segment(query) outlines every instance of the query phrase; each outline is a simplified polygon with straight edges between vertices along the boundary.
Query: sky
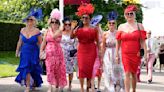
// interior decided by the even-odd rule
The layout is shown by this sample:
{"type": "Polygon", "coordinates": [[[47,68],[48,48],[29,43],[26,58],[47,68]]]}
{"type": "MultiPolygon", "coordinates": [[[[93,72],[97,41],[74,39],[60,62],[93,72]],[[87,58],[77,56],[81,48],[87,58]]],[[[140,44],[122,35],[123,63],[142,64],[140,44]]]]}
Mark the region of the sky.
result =
{"type": "Polygon", "coordinates": [[[145,7],[147,8],[142,8],[143,12],[143,24],[146,30],[151,30],[152,32],[152,36],[164,36],[164,0],[141,0],[141,4],[145,7]]]}

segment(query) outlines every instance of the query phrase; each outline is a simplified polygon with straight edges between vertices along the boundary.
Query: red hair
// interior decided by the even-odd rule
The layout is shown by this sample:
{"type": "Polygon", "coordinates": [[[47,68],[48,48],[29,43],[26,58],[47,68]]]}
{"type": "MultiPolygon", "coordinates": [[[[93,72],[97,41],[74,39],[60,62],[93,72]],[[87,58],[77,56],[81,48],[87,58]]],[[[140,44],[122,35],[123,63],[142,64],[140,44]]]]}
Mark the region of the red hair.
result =
{"type": "Polygon", "coordinates": [[[131,11],[135,11],[135,13],[138,9],[136,5],[129,5],[125,8],[124,13],[126,13],[131,11]]]}
{"type": "Polygon", "coordinates": [[[91,4],[83,3],[79,6],[78,11],[77,13],[76,11],[76,15],[80,17],[81,16],[85,14],[89,15],[92,14],[93,14],[94,10],[94,6],[91,4]]]}

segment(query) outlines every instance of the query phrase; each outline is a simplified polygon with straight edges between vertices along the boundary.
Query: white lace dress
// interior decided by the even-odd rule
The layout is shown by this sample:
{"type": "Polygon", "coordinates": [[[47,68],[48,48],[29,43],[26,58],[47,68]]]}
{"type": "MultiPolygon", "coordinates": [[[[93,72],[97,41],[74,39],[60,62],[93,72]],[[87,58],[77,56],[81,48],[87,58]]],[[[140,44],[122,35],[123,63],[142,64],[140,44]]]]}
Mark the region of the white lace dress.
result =
{"type": "Polygon", "coordinates": [[[106,92],[115,92],[115,88],[116,84],[119,84],[121,88],[122,86],[123,88],[123,72],[122,68],[123,70],[122,64],[116,64],[115,61],[115,52],[116,40],[115,36],[116,32],[109,32],[109,35],[107,39],[106,40],[106,48],[105,53],[103,59],[104,65],[103,63],[104,74],[103,72],[104,77],[105,91],[106,92]]]}

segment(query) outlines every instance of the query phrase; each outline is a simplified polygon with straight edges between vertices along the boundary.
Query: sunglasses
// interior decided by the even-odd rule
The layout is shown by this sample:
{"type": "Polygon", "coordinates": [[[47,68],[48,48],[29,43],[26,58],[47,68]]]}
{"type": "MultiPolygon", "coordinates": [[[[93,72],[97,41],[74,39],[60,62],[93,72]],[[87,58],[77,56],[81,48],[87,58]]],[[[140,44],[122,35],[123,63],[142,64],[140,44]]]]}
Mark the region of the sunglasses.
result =
{"type": "Polygon", "coordinates": [[[27,19],[27,21],[33,21],[33,19],[27,19]]]}
{"type": "Polygon", "coordinates": [[[126,16],[133,16],[135,14],[132,12],[128,13],[125,13],[126,16]]]}
{"type": "Polygon", "coordinates": [[[55,22],[53,21],[49,22],[52,24],[59,24],[56,20],[55,22]]]}
{"type": "Polygon", "coordinates": [[[114,26],[115,22],[109,22],[109,24],[113,24],[114,26]]]}
{"type": "Polygon", "coordinates": [[[89,19],[89,17],[85,16],[83,16],[82,19],[89,19]]]}
{"type": "Polygon", "coordinates": [[[66,25],[71,26],[71,24],[70,23],[66,23],[63,25],[68,26],[66,25]]]}
{"type": "Polygon", "coordinates": [[[150,34],[152,33],[148,33],[146,34],[150,34]]]}

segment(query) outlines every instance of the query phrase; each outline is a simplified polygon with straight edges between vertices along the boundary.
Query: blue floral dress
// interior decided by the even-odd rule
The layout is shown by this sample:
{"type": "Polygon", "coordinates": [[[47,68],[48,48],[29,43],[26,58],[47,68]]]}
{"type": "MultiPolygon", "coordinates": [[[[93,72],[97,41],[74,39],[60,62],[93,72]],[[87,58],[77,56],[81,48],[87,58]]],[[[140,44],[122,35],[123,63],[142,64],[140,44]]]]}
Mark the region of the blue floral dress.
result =
{"type": "Polygon", "coordinates": [[[76,49],[76,43],[77,43],[75,39],[71,39],[70,36],[70,35],[63,34],[62,36],[61,45],[63,49],[64,55],[66,66],[66,73],[69,74],[73,73],[74,71],[75,66],[77,62],[77,60],[76,53],[74,57],[70,57],[70,50],[76,49]]]}

